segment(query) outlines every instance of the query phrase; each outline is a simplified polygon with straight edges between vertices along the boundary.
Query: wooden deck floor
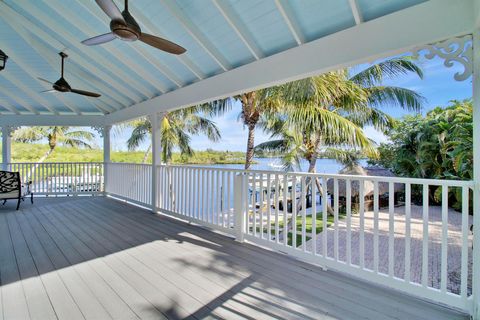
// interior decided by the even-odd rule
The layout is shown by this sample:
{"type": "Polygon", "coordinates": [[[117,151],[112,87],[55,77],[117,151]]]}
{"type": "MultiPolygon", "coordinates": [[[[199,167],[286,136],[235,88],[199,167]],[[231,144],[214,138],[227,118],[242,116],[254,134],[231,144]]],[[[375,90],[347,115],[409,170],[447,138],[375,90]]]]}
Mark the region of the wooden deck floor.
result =
{"type": "Polygon", "coordinates": [[[33,205],[24,202],[19,212],[14,211],[13,205],[0,206],[0,267],[1,289],[0,319],[181,319],[185,318],[194,319],[212,318],[217,319],[261,319],[265,318],[288,319],[462,319],[466,317],[443,308],[354,280],[251,245],[235,243],[232,239],[128,205],[108,198],[78,198],[67,201],[55,199],[40,200],[33,205]]]}

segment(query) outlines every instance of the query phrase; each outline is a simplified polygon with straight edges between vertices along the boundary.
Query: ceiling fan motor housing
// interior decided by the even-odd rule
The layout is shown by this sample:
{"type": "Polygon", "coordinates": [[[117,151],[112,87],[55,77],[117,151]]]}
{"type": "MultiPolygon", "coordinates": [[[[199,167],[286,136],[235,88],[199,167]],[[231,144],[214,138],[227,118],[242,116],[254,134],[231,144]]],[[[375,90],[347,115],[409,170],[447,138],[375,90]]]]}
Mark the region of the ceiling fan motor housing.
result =
{"type": "Polygon", "coordinates": [[[128,11],[122,11],[122,15],[125,21],[117,20],[111,20],[110,24],[110,28],[113,33],[119,38],[125,41],[134,41],[139,39],[141,34],[141,30],[139,26],[131,15],[128,11]]]}
{"type": "Polygon", "coordinates": [[[54,89],[61,92],[70,92],[71,88],[69,84],[68,85],[67,81],[62,77],[54,83],[53,86],[54,89]]]}

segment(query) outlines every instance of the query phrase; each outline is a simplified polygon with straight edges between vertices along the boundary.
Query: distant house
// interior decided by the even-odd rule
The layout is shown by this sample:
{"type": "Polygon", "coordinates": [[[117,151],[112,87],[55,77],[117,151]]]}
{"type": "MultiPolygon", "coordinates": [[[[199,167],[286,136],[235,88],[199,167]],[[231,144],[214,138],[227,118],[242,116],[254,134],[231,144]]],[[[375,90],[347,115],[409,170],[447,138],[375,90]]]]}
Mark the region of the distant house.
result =
{"type": "MultiPolygon", "coordinates": [[[[363,186],[365,198],[365,209],[369,210],[373,209],[374,203],[374,193],[375,185],[373,181],[364,179],[358,180],[350,179],[352,203],[358,208],[360,201],[360,186],[363,182],[363,186]]],[[[352,167],[347,167],[341,170],[338,174],[347,175],[367,176],[394,177],[396,176],[389,170],[381,167],[363,167],[359,165],[355,165],[352,167]]],[[[379,207],[383,207],[388,206],[389,196],[389,184],[386,182],[378,182],[379,207]]],[[[342,178],[338,180],[338,190],[340,206],[346,206],[346,180],[342,178]]],[[[394,204],[397,205],[404,194],[404,185],[396,183],[394,186],[394,204]]],[[[330,195],[334,195],[334,180],[329,178],[327,185],[327,190],[330,195]]]]}

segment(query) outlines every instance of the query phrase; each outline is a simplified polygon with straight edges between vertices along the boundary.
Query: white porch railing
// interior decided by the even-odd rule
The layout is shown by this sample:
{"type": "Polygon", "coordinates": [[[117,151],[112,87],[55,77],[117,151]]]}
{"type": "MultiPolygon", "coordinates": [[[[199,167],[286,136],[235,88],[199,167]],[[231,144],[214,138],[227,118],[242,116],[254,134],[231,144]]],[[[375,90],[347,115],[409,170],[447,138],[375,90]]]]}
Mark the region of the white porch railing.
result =
{"type": "Polygon", "coordinates": [[[151,203],[152,165],[142,164],[118,163],[106,163],[105,168],[108,172],[106,180],[106,193],[116,196],[140,205],[150,207],[151,203]]]}
{"type": "Polygon", "coordinates": [[[152,165],[115,163],[37,163],[8,164],[11,171],[19,171],[25,181],[33,180],[33,191],[37,194],[94,194],[102,192],[177,217],[233,235],[240,241],[245,241],[284,252],[303,260],[453,307],[472,313],[472,276],[473,236],[470,230],[473,221],[469,211],[471,207],[473,182],[382,177],[353,176],[328,174],[288,173],[272,171],[252,171],[186,166],[157,166],[152,173],[152,165]],[[157,194],[152,198],[152,181],[157,183],[157,194]],[[454,209],[450,207],[455,196],[460,205],[454,209]],[[106,177],[104,191],[103,186],[104,168],[106,177]]]}
{"type": "Polygon", "coordinates": [[[35,195],[68,195],[91,194],[99,194],[103,192],[104,166],[102,162],[66,162],[62,163],[9,163],[7,166],[8,170],[19,172],[23,183],[30,181],[32,182],[31,189],[35,195]]]}

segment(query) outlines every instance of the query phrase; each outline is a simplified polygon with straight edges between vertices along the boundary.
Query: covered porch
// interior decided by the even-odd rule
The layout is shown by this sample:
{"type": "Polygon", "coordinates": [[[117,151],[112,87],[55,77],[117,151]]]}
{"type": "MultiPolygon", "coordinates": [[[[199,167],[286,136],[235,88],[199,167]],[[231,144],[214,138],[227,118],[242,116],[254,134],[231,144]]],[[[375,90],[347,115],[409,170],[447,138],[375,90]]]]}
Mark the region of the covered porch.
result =
{"type": "Polygon", "coordinates": [[[69,198],[38,199],[35,205],[25,204],[20,213],[8,204],[0,208],[1,306],[2,319],[195,319],[215,318],[240,319],[467,319],[466,315],[365,282],[351,279],[343,274],[299,261],[283,254],[266,250],[250,244],[240,243],[229,237],[161,215],[151,215],[147,210],[105,197],[69,198]]]}
{"type": "Polygon", "coordinates": [[[182,56],[160,55],[143,47],[112,45],[93,50],[79,43],[83,38],[102,32],[107,17],[92,1],[0,1],[0,39],[11,57],[0,75],[0,122],[2,129],[2,170],[19,171],[25,182],[32,180],[33,191],[38,197],[33,205],[25,202],[18,213],[8,203],[0,209],[0,317],[7,319],[193,318],[374,319],[480,319],[480,255],[472,248],[480,248],[480,231],[480,0],[384,1],[365,0],[329,1],[327,10],[314,1],[304,7],[281,0],[255,2],[214,0],[207,6],[197,9],[196,4],[170,0],[131,4],[132,13],[141,20],[146,31],[182,40],[189,52],[182,56]],[[406,53],[440,57],[447,67],[457,62],[462,70],[451,76],[460,81],[472,79],[474,107],[474,179],[467,181],[223,169],[161,164],[160,123],[167,112],[335,70],[406,53]],[[103,161],[94,163],[11,163],[11,131],[20,126],[94,126],[103,136],[103,161]],[[111,162],[112,125],[141,117],[149,117],[151,125],[152,165],[111,162]],[[67,48],[71,81],[103,92],[99,101],[70,95],[41,95],[38,77],[53,79],[61,71],[55,54],[67,48]],[[461,206],[454,212],[449,206],[449,195],[453,190],[462,197],[461,206]],[[245,2],[259,10],[257,19],[247,20],[245,2]],[[430,190],[437,190],[438,203],[431,204],[430,190]],[[401,191],[401,208],[397,207],[396,188],[401,191]],[[380,207],[380,196],[388,204],[385,209],[380,207]],[[320,20],[315,12],[328,15],[320,20]],[[421,197],[413,200],[413,190],[421,197]]]}

